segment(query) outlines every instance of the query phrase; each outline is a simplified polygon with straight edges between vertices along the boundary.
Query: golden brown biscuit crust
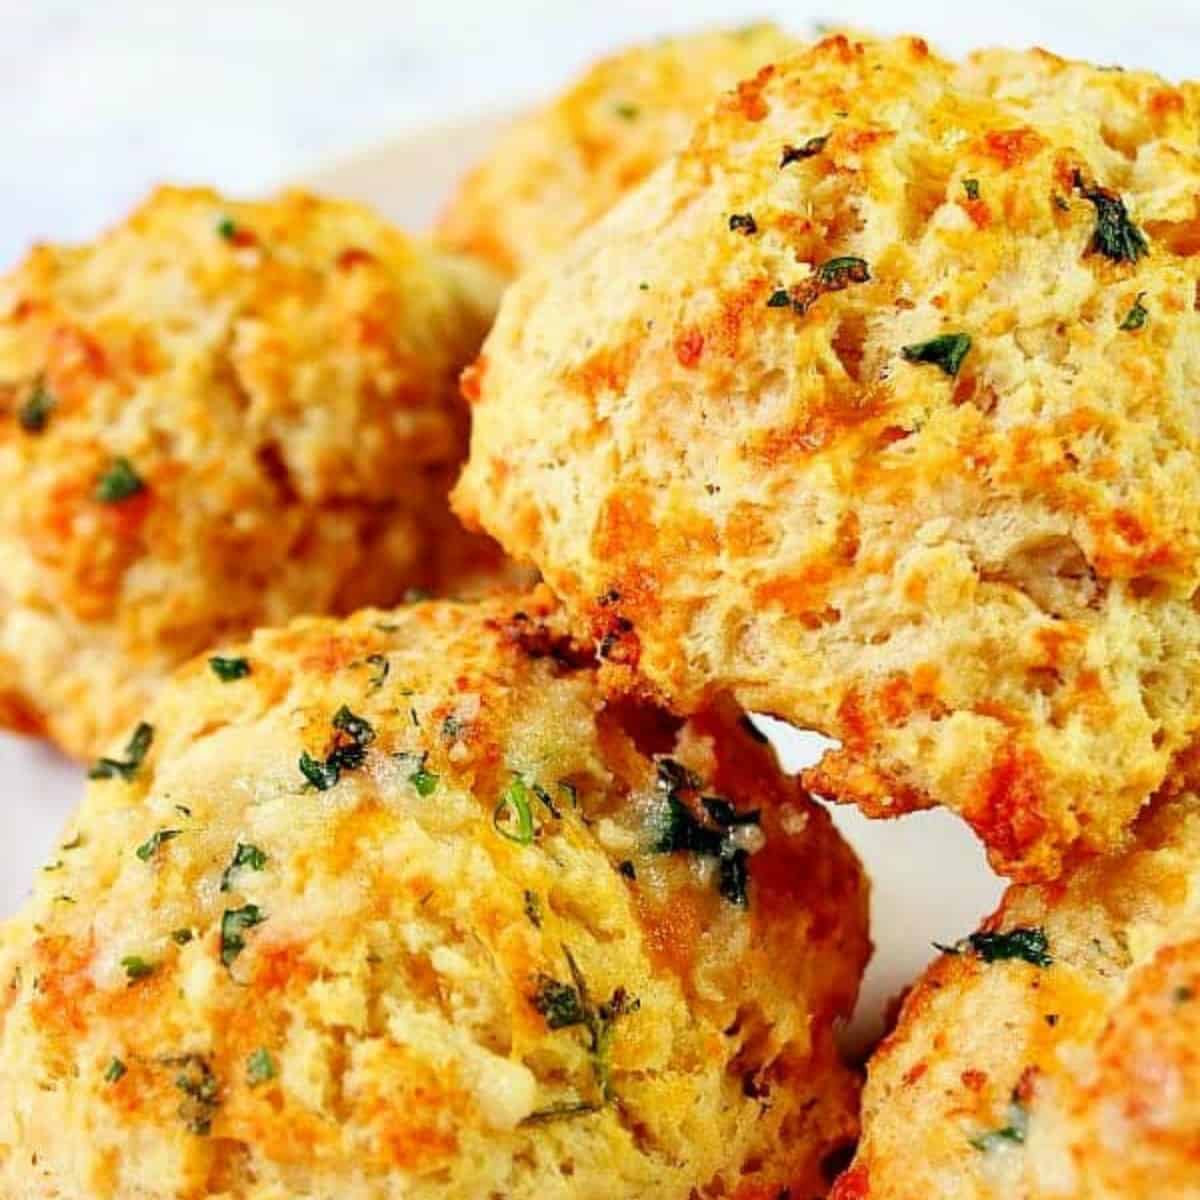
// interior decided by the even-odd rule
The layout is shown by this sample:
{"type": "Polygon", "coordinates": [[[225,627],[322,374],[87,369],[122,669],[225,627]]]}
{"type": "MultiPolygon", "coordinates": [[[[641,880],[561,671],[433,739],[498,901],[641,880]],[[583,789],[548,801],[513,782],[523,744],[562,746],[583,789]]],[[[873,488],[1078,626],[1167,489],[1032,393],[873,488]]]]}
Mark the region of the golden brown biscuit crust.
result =
{"type": "Polygon", "coordinates": [[[1200,1169],[1200,801],[1190,792],[1149,813],[1139,825],[1136,847],[1116,857],[1080,868],[1056,885],[1012,889],[975,944],[964,943],[932,966],[905,1001],[899,1024],[871,1061],[864,1108],[864,1135],[857,1159],[833,1193],[837,1200],[1164,1200],[1195,1197],[1200,1169]]]}
{"type": "Polygon", "coordinates": [[[685,142],[694,123],[716,96],[767,63],[794,53],[800,44],[771,25],[757,25],[738,30],[709,31],[628,49],[594,64],[557,99],[519,119],[463,183],[438,223],[437,238],[446,247],[483,258],[507,274],[516,274],[536,260],[565,246],[685,142]]]}
{"type": "Polygon", "coordinates": [[[822,1164],[856,1134],[857,1079],[837,1059],[831,1027],[851,1010],[866,953],[866,886],[851,850],[733,712],[710,712],[685,724],[662,713],[600,698],[590,649],[573,642],[545,593],[471,606],[438,603],[293,624],[184,667],[146,716],[148,730],[109,755],[24,914],[0,929],[0,1193],[15,1199],[115,1196],[273,1200],[292,1195],[468,1200],[490,1195],[592,1199],[818,1195],[827,1185],[822,1164]]]}
{"type": "Polygon", "coordinates": [[[478,346],[492,311],[497,284],[486,272],[410,241],[359,206],[293,192],[268,203],[235,203],[206,190],[162,189],[119,226],[85,247],[39,246],[0,283],[0,652],[0,715],[11,728],[42,729],[73,755],[90,755],[134,719],[165,672],[214,640],[304,612],[343,612],[367,602],[394,603],[408,587],[441,587],[440,548],[466,561],[500,562],[487,543],[458,534],[443,500],[465,448],[466,413],[454,394],[457,371],[478,346]]]}
{"type": "Polygon", "coordinates": [[[812,787],[884,816],[939,801],[964,814],[986,843],[994,866],[1018,878],[1053,877],[1073,850],[1112,850],[1195,732],[1200,715],[1198,434],[1191,400],[1200,384],[1196,194],[1200,194],[1200,91],[1139,73],[1106,72],[1037,52],[946,63],[918,39],[872,42],[837,36],[737,87],[701,122],[688,147],[568,250],[513,286],[469,383],[476,400],[471,460],[456,492],[459,511],[539,567],[627,678],[689,709],[720,693],[843,741],[810,777],[812,787]]]}

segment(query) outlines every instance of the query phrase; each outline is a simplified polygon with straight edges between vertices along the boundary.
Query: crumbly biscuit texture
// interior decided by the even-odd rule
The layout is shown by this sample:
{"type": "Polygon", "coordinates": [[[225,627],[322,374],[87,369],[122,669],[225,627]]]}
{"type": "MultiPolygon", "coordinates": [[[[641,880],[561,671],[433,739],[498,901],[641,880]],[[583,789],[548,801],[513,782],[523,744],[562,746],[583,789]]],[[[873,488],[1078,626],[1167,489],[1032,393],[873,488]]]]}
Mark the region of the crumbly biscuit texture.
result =
{"type": "Polygon", "coordinates": [[[601,700],[589,651],[572,641],[544,593],[470,606],[439,602],[333,620],[307,619],[184,666],[130,740],[111,748],[25,911],[0,932],[0,1193],[13,1200],[135,1198],[282,1200],[286,1197],[613,1200],[822,1195],[856,1129],[857,1078],[836,1059],[832,1025],[851,1011],[866,953],[866,886],[851,850],[735,713],[713,712],[683,723],[658,711],[601,700]]]}
{"type": "Polygon", "coordinates": [[[904,1005],[898,1026],[871,1062],[864,1106],[864,1135],[856,1161],[833,1191],[838,1200],[1193,1200],[1200,1191],[1200,803],[1189,793],[1145,816],[1134,849],[1077,870],[1060,885],[1012,888],[995,916],[976,937],[951,948],[914,988],[904,1005]]]}
{"type": "Polygon", "coordinates": [[[405,238],[361,206],[292,193],[264,203],[236,203],[206,190],[162,189],[118,227],[85,246],[39,246],[0,283],[0,658],[0,717],[8,726],[46,733],[72,754],[88,756],[134,719],[169,669],[216,640],[305,613],[344,612],[365,603],[395,603],[408,588],[448,588],[502,561],[492,545],[458,532],[444,499],[465,451],[467,415],[456,394],[456,375],[477,349],[494,309],[498,284],[488,271],[405,238]]]}
{"type": "Polygon", "coordinates": [[[813,788],[883,816],[939,802],[962,813],[986,843],[994,866],[1018,879],[1052,878],[1074,851],[1113,851],[1195,732],[1200,712],[1200,557],[1197,389],[1200,385],[1200,217],[1200,88],[1063,61],[1043,52],[984,54],[955,66],[915,39],[873,42],[836,36],[742,84],[715,106],[684,149],[569,249],[513,286],[467,388],[475,400],[472,458],[456,493],[460,511],[539,566],[605,651],[614,671],[688,709],[720,693],[842,741],[808,779],[813,788]]]}
{"type": "Polygon", "coordinates": [[[439,221],[437,239],[451,248],[486,259],[505,273],[516,274],[538,259],[565,246],[686,141],[696,120],[719,94],[768,63],[793,54],[800,43],[769,24],[737,30],[721,30],[668,39],[622,51],[594,65],[552,102],[525,115],[503,134],[485,160],[467,176],[439,221]]]}

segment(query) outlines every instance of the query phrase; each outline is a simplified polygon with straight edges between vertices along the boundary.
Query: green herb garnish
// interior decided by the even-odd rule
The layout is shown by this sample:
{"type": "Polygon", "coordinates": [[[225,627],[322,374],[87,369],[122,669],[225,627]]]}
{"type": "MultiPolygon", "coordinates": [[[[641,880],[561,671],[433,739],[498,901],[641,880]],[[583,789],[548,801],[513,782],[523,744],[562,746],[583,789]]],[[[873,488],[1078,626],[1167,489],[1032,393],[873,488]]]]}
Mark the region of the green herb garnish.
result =
{"type": "Polygon", "coordinates": [[[530,890],[524,890],[524,913],[535,928],[542,928],[542,910],[540,900],[536,893],[530,890]]]}
{"type": "Polygon", "coordinates": [[[252,1088],[275,1079],[277,1073],[276,1064],[270,1052],[265,1048],[259,1048],[250,1055],[246,1064],[247,1081],[252,1088]]]}
{"type": "Polygon", "coordinates": [[[299,762],[299,769],[309,784],[321,791],[327,790],[338,783],[342,770],[356,770],[365,762],[367,748],[375,739],[374,729],[367,720],[355,714],[343,705],[331,719],[334,732],[333,743],[324,760],[315,759],[306,751],[302,752],[299,762]]]}
{"type": "Polygon", "coordinates": [[[968,1139],[970,1143],[977,1150],[987,1153],[1006,1145],[1024,1145],[1027,1136],[1029,1123],[1028,1111],[1018,1098],[1014,1095],[1008,1107],[1006,1125],[968,1139]]]}
{"type": "Polygon", "coordinates": [[[704,816],[698,816],[682,797],[688,793],[697,794],[702,782],[691,772],[670,758],[658,759],[658,789],[666,795],[667,806],[651,849],[659,853],[687,852],[698,856],[716,858],[718,862],[718,888],[723,898],[740,907],[748,906],[749,868],[749,853],[736,842],[735,831],[740,827],[760,824],[758,811],[741,812],[721,797],[701,797],[700,802],[704,816]]]}
{"type": "Polygon", "coordinates": [[[825,148],[830,135],[823,135],[810,138],[799,146],[785,144],[781,155],[780,170],[794,162],[810,158],[818,154],[825,148]]]}
{"type": "Polygon", "coordinates": [[[238,871],[245,868],[256,871],[262,871],[268,859],[267,854],[253,844],[237,843],[232,859],[222,874],[219,890],[225,892],[231,891],[233,876],[238,871]]]}
{"type": "Polygon", "coordinates": [[[1052,965],[1053,959],[1048,950],[1048,940],[1042,927],[1018,927],[1008,932],[977,932],[950,947],[936,943],[935,948],[948,955],[957,955],[970,950],[987,963],[1009,960],[1022,960],[1034,966],[1045,967],[1052,965]]]}
{"type": "Polygon", "coordinates": [[[249,676],[251,672],[249,661],[243,657],[236,657],[230,658],[218,656],[214,656],[209,659],[210,667],[216,676],[223,682],[233,682],[249,676]]]}
{"type": "Polygon", "coordinates": [[[841,290],[853,283],[861,283],[870,281],[869,265],[864,259],[852,256],[843,256],[828,260],[817,269],[816,275],[825,290],[841,290]]]}
{"type": "Polygon", "coordinates": [[[974,201],[980,199],[980,185],[978,180],[973,178],[968,178],[963,180],[963,186],[966,194],[969,200],[974,201]]]}
{"type": "Polygon", "coordinates": [[[758,227],[753,215],[749,213],[736,213],[729,217],[728,226],[731,231],[742,233],[747,236],[757,233],[758,227]]]}
{"type": "Polygon", "coordinates": [[[152,975],[156,969],[155,964],[150,963],[139,956],[133,955],[121,958],[120,963],[131,985],[152,975]]]}
{"type": "Polygon", "coordinates": [[[572,1118],[595,1113],[601,1110],[602,1106],[594,1103],[586,1102],[567,1102],[549,1106],[531,1113],[521,1121],[522,1125],[543,1124],[558,1120],[572,1118]]]}
{"type": "Polygon", "coordinates": [[[620,102],[614,105],[614,113],[624,120],[629,121],[636,119],[639,114],[640,109],[636,105],[626,102],[620,102]]]}
{"type": "Polygon", "coordinates": [[[182,831],[178,829],[161,829],[156,832],[135,850],[136,855],[142,862],[147,862],[154,857],[162,845],[181,835],[182,831]]]}
{"type": "Polygon", "coordinates": [[[583,1024],[586,1018],[583,1006],[577,988],[545,974],[540,974],[532,1002],[536,1010],[544,1017],[549,1028],[555,1030],[583,1024]]]}
{"type": "Polygon", "coordinates": [[[153,741],[154,731],[153,726],[141,721],[136,727],[125,749],[125,759],[100,758],[89,770],[88,777],[94,780],[120,778],[127,782],[132,780],[143,763],[153,741]]]}
{"type": "Polygon", "coordinates": [[[175,943],[181,946],[190,943],[193,939],[194,935],[192,930],[188,928],[180,928],[173,931],[170,936],[175,943]]]}
{"type": "Polygon", "coordinates": [[[233,219],[227,215],[220,218],[216,226],[216,233],[227,241],[233,241],[237,235],[237,227],[233,219]]]}
{"type": "Polygon", "coordinates": [[[532,844],[535,834],[531,803],[532,793],[519,775],[514,775],[494,810],[493,823],[498,833],[512,841],[525,845],[532,844]]]}
{"type": "Polygon", "coordinates": [[[937,336],[927,341],[913,344],[902,347],[901,353],[905,360],[911,363],[936,365],[946,376],[955,377],[972,345],[972,338],[964,332],[937,336]]]}
{"type": "Polygon", "coordinates": [[[28,396],[17,412],[18,423],[25,432],[35,434],[43,432],[47,425],[51,414],[57,405],[57,400],[45,385],[44,380],[39,378],[34,384],[28,396]]]}
{"type": "Polygon", "coordinates": [[[388,676],[390,669],[390,662],[385,655],[376,653],[368,656],[365,661],[376,669],[368,681],[371,692],[376,691],[382,687],[388,676]]]}
{"type": "Polygon", "coordinates": [[[1096,208],[1096,225],[1087,249],[1088,254],[1099,253],[1115,262],[1135,262],[1149,253],[1149,246],[1145,237],[1129,217],[1124,201],[1116,192],[1099,186],[1086,184],[1081,173],[1077,170],[1074,175],[1074,184],[1079,193],[1096,208]]]}
{"type": "Polygon", "coordinates": [[[102,503],[111,504],[119,503],[143,491],[145,484],[129,460],[122,456],[114,459],[110,466],[101,476],[97,482],[94,494],[96,499],[102,503]]]}
{"type": "Polygon", "coordinates": [[[109,1084],[114,1084],[124,1077],[127,1072],[127,1068],[121,1059],[114,1056],[111,1060],[103,1076],[104,1081],[109,1084]]]}
{"type": "Polygon", "coordinates": [[[1148,318],[1148,311],[1142,302],[1145,292],[1139,292],[1132,306],[1119,325],[1120,331],[1136,331],[1144,327],[1148,318]]]}
{"type": "Polygon", "coordinates": [[[790,307],[797,315],[804,316],[820,297],[828,293],[844,290],[853,284],[869,282],[871,278],[869,266],[865,259],[852,256],[841,256],[828,260],[815,268],[811,277],[790,289],[775,289],[767,301],[767,307],[774,308],[790,307]]]}
{"type": "Polygon", "coordinates": [[[245,948],[245,932],[266,920],[265,914],[256,904],[248,904],[239,909],[227,910],[223,913],[221,924],[221,961],[228,969],[245,948]]]}
{"type": "Polygon", "coordinates": [[[181,1068],[175,1079],[175,1086],[185,1097],[178,1110],[178,1115],[190,1132],[198,1136],[207,1136],[211,1131],[213,1118],[219,1105],[219,1084],[206,1059],[198,1055],[183,1055],[162,1060],[163,1065],[181,1068]]]}
{"type": "Polygon", "coordinates": [[[620,1017],[636,1012],[641,1004],[636,998],[629,997],[624,988],[617,988],[607,1002],[593,1006],[586,982],[570,949],[562,947],[573,982],[569,984],[542,973],[538,977],[537,991],[531,999],[537,1011],[543,1015],[550,1029],[557,1030],[578,1026],[586,1030],[594,1078],[605,1104],[611,1102],[615,1096],[611,1076],[611,1047],[616,1022],[620,1017]]]}
{"type": "Polygon", "coordinates": [[[439,781],[439,776],[428,771],[424,765],[424,757],[420,766],[409,775],[409,781],[420,797],[428,797],[436,791],[439,781]]]}
{"type": "Polygon", "coordinates": [[[340,775],[340,770],[326,761],[315,759],[304,750],[299,760],[299,769],[309,784],[318,790],[323,791],[333,787],[338,782],[340,775]]]}

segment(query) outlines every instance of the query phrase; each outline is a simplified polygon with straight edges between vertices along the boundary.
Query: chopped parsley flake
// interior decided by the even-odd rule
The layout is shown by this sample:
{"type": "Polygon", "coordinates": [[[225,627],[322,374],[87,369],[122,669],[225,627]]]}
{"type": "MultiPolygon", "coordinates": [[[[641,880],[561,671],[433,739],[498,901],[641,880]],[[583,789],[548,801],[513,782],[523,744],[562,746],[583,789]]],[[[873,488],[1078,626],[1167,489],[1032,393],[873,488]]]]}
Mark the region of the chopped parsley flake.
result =
{"type": "Polygon", "coordinates": [[[119,503],[143,491],[145,484],[131,463],[127,458],[121,456],[114,459],[110,466],[101,476],[97,482],[94,494],[96,499],[102,503],[111,504],[119,503]]]}
{"type": "Polygon", "coordinates": [[[1029,1112],[1015,1095],[1008,1106],[1006,1125],[969,1139],[971,1146],[980,1151],[988,1153],[1006,1145],[1024,1145],[1027,1136],[1029,1123],[1029,1112]]]}
{"type": "Polygon", "coordinates": [[[35,434],[43,432],[47,425],[51,414],[57,404],[56,398],[47,388],[40,377],[34,384],[28,396],[18,410],[17,417],[20,426],[26,433],[35,434]]]}
{"type": "Polygon", "coordinates": [[[1173,990],[1172,995],[1172,1000],[1176,1005],[1180,1005],[1191,1002],[1195,997],[1195,992],[1193,988],[1185,985],[1180,985],[1173,990]]]}
{"type": "Polygon", "coordinates": [[[530,890],[524,890],[524,913],[535,928],[542,928],[542,913],[541,902],[536,893],[530,890]]]}
{"type": "Polygon", "coordinates": [[[822,264],[817,271],[817,277],[826,290],[841,290],[853,283],[862,283],[870,280],[869,266],[865,260],[854,256],[844,256],[831,259],[822,264]]]}
{"type": "Polygon", "coordinates": [[[1099,253],[1115,262],[1135,262],[1149,253],[1149,246],[1145,237],[1129,217],[1124,201],[1115,191],[1099,186],[1086,184],[1080,171],[1075,171],[1074,184],[1079,193],[1096,208],[1096,226],[1087,249],[1088,254],[1099,253]]]}
{"type": "Polygon", "coordinates": [[[730,230],[734,232],[740,232],[748,236],[758,233],[758,226],[752,214],[748,213],[734,213],[729,218],[728,225],[730,230]]]}
{"type": "Polygon", "coordinates": [[[420,797],[428,797],[436,791],[439,781],[439,776],[426,770],[423,759],[422,764],[409,776],[409,780],[420,797]]]}
{"type": "Polygon", "coordinates": [[[374,729],[367,720],[354,714],[349,708],[343,705],[331,719],[334,732],[333,743],[324,760],[317,760],[306,751],[302,752],[299,762],[299,769],[309,784],[321,791],[327,790],[337,784],[343,770],[356,770],[365,763],[367,748],[375,739],[374,729]]]}
{"type": "Polygon", "coordinates": [[[740,812],[726,800],[718,797],[702,797],[700,802],[707,820],[701,820],[683,798],[684,793],[696,793],[701,785],[697,777],[672,759],[666,758],[658,760],[658,787],[667,797],[667,807],[652,848],[657,853],[689,852],[698,856],[715,858],[718,862],[718,888],[723,898],[740,908],[748,905],[749,869],[749,852],[737,843],[734,833],[740,827],[759,824],[759,812],[740,812]]]}
{"type": "Polygon", "coordinates": [[[270,1052],[265,1048],[259,1048],[250,1055],[246,1064],[247,1081],[252,1088],[275,1079],[277,1073],[276,1064],[270,1052]]]}
{"type": "Polygon", "coordinates": [[[634,864],[631,860],[622,860],[618,865],[618,870],[621,875],[631,880],[636,880],[637,876],[634,864]]]}
{"type": "Polygon", "coordinates": [[[969,200],[976,201],[980,198],[980,185],[978,180],[973,178],[963,179],[963,184],[964,190],[969,200]]]}
{"type": "Polygon", "coordinates": [[[100,758],[89,770],[88,777],[94,780],[120,778],[128,782],[132,780],[143,763],[153,741],[154,727],[142,721],[135,729],[125,749],[125,759],[100,758]]]}
{"type": "Polygon", "coordinates": [[[265,914],[256,904],[248,904],[239,909],[227,910],[223,913],[221,924],[221,949],[220,953],[222,964],[229,968],[245,948],[245,932],[266,920],[265,914]]]}
{"type": "Polygon", "coordinates": [[[579,1026],[586,1030],[593,1074],[604,1103],[610,1103],[615,1096],[611,1076],[611,1047],[617,1020],[638,1010],[641,1003],[628,995],[624,988],[617,988],[607,1002],[593,1006],[586,982],[573,955],[567,947],[562,948],[573,981],[569,984],[544,974],[539,974],[532,1002],[552,1031],[579,1026]]]}
{"type": "Polygon", "coordinates": [[[216,226],[216,231],[218,235],[227,241],[233,241],[237,235],[237,228],[236,224],[232,218],[226,215],[220,218],[216,226]]]}
{"type": "Polygon", "coordinates": [[[536,990],[532,999],[535,1009],[544,1017],[549,1028],[555,1030],[583,1024],[586,1018],[578,990],[574,986],[540,973],[536,990]]]}
{"type": "Polygon", "coordinates": [[[901,353],[905,360],[911,363],[936,365],[947,376],[953,377],[957,375],[966,356],[972,346],[972,339],[968,333],[953,333],[938,336],[923,342],[913,344],[902,347],[901,353]]]}
{"type": "Polygon", "coordinates": [[[216,676],[223,682],[233,682],[249,676],[251,672],[250,664],[245,657],[228,657],[214,656],[209,659],[210,667],[216,676]]]}
{"type": "Polygon", "coordinates": [[[231,889],[234,874],[243,868],[247,868],[254,871],[262,871],[268,859],[268,855],[255,845],[249,844],[237,843],[234,854],[231,861],[222,874],[219,891],[227,892],[231,889]]]}
{"type": "Polygon", "coordinates": [[[166,843],[180,836],[182,831],[178,829],[161,829],[156,832],[135,850],[136,855],[142,862],[147,862],[156,855],[159,849],[166,843]]]}
{"type": "Polygon", "coordinates": [[[626,121],[632,121],[638,117],[640,111],[637,105],[626,102],[620,102],[614,105],[614,111],[617,116],[626,121]]]}
{"type": "Polygon", "coordinates": [[[114,1084],[124,1077],[127,1072],[127,1068],[122,1060],[114,1056],[111,1060],[103,1076],[104,1081],[109,1084],[114,1084]]]}
{"type": "Polygon", "coordinates": [[[979,932],[971,934],[967,939],[952,946],[934,945],[944,954],[957,955],[969,950],[987,963],[1018,959],[1038,967],[1049,967],[1054,961],[1048,950],[1048,940],[1043,928],[1037,927],[1018,927],[1008,932],[979,932]]]}
{"type": "Polygon", "coordinates": [[[602,1106],[588,1102],[565,1102],[532,1112],[522,1120],[521,1125],[543,1124],[557,1120],[592,1114],[600,1111],[602,1106]]]}
{"type": "Polygon", "coordinates": [[[148,962],[139,956],[133,955],[121,958],[120,963],[131,985],[152,975],[156,969],[155,965],[148,962]]]}
{"type": "Polygon", "coordinates": [[[844,290],[853,284],[869,282],[871,278],[869,265],[864,259],[852,256],[840,256],[828,260],[816,267],[811,277],[790,289],[775,289],[767,300],[767,307],[776,308],[790,307],[797,315],[804,316],[820,297],[828,293],[844,290]]]}
{"type": "Polygon", "coordinates": [[[198,1136],[207,1136],[211,1131],[212,1121],[219,1103],[219,1085],[207,1061],[199,1055],[186,1055],[163,1060],[165,1065],[181,1068],[175,1079],[175,1086],[185,1097],[178,1110],[178,1115],[190,1132],[198,1136]]]}
{"type": "Polygon", "coordinates": [[[1147,308],[1143,305],[1142,300],[1146,293],[1140,292],[1135,299],[1134,303],[1119,325],[1120,331],[1134,331],[1142,329],[1145,325],[1149,316],[1147,308]]]}
{"type": "Polygon", "coordinates": [[[519,775],[514,775],[493,812],[493,824],[498,833],[510,840],[527,846],[533,842],[535,834],[531,803],[532,792],[519,775]]]}
{"type": "Polygon", "coordinates": [[[375,669],[368,682],[372,692],[376,691],[382,687],[388,676],[390,669],[390,662],[384,654],[370,654],[365,661],[375,669]]]}
{"type": "Polygon", "coordinates": [[[180,946],[188,944],[192,941],[194,936],[192,930],[188,928],[180,928],[173,931],[170,936],[175,943],[180,946]]]}
{"type": "Polygon", "coordinates": [[[822,152],[831,135],[823,135],[810,138],[799,146],[785,144],[781,155],[780,168],[784,168],[794,162],[813,157],[822,152]]]}

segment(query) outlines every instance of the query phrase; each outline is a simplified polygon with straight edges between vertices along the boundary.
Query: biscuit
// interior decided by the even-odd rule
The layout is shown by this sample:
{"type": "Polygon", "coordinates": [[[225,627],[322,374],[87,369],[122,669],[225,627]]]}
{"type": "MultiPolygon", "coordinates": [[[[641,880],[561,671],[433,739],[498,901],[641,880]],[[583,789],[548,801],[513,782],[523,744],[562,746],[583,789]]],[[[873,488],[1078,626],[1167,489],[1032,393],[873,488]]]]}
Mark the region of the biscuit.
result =
{"type": "Polygon", "coordinates": [[[442,602],[292,623],[183,666],[135,730],[95,766],[88,794],[24,911],[0,932],[0,1194],[16,1198],[171,1197],[479,1200],[483,1196],[600,1200],[823,1195],[856,1131],[857,1079],[836,1057],[832,1026],[851,1011],[867,952],[865,880],[851,851],[736,712],[713,711],[685,722],[632,703],[604,703],[589,649],[571,641],[546,592],[471,606],[442,602]]]}

